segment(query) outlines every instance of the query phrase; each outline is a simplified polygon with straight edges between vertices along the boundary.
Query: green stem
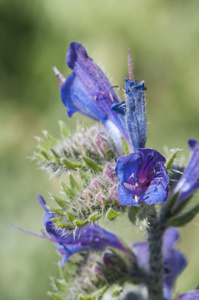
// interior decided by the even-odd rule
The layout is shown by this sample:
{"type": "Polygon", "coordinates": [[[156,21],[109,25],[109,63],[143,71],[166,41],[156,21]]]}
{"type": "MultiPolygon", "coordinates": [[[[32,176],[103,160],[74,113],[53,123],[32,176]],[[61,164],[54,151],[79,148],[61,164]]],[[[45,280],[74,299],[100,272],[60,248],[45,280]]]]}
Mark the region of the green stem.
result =
{"type": "Polygon", "coordinates": [[[149,280],[147,286],[148,286],[149,300],[164,300],[163,293],[163,269],[162,248],[162,238],[163,232],[161,229],[160,224],[158,220],[156,211],[154,206],[154,209],[150,211],[150,214],[148,214],[148,218],[149,226],[147,229],[148,242],[149,260],[149,280]]]}

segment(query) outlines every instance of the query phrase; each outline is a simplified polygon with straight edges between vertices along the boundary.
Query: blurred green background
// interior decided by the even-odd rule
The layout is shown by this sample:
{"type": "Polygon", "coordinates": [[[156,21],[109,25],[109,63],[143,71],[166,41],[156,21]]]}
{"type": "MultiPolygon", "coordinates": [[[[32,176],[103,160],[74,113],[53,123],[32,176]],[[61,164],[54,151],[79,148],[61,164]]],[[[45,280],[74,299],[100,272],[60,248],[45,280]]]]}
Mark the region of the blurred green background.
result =
{"type": "MultiPolygon", "coordinates": [[[[57,179],[50,180],[48,175],[38,169],[34,162],[28,159],[33,153],[35,143],[34,136],[39,136],[44,128],[54,135],[58,135],[58,120],[64,120],[72,129],[80,117],[83,123],[88,121],[77,114],[71,119],[67,119],[64,107],[61,103],[57,81],[52,71],[54,64],[66,77],[69,71],[65,63],[67,47],[71,41],[79,41],[87,47],[90,56],[103,66],[107,75],[112,79],[112,83],[124,87],[123,78],[128,76],[127,59],[127,49],[130,49],[133,60],[135,80],[145,80],[147,88],[146,95],[147,102],[148,138],[147,145],[164,153],[163,146],[184,148],[183,156],[188,157],[187,142],[189,138],[199,139],[199,21],[198,17],[199,1],[171,0],[164,1],[158,0],[58,0],[0,0],[0,159],[0,200],[1,261],[0,266],[0,299],[9,300],[22,300],[49,299],[47,292],[50,288],[50,277],[58,274],[57,263],[59,259],[55,252],[55,246],[49,242],[18,232],[9,225],[14,224],[31,231],[38,233],[42,227],[42,210],[37,201],[37,192],[49,199],[48,192],[58,192],[57,179]]],[[[177,282],[176,291],[181,292],[194,287],[199,282],[198,241],[199,223],[197,217],[191,224],[182,230],[182,239],[180,246],[188,257],[189,266],[177,282]]],[[[126,231],[126,241],[138,240],[137,230],[125,222],[117,222],[114,230],[123,236],[126,231]]]]}

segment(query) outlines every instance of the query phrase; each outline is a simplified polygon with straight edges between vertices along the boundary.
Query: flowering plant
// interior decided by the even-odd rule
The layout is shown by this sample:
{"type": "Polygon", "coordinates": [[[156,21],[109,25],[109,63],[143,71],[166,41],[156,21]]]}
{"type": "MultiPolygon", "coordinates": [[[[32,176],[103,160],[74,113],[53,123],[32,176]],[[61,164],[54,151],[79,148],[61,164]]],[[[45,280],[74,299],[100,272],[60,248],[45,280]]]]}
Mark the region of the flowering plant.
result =
{"type": "Polygon", "coordinates": [[[61,181],[62,197],[51,195],[59,207],[49,207],[39,194],[38,199],[45,212],[43,220],[47,234],[41,236],[55,244],[61,257],[60,268],[61,280],[53,279],[54,291],[49,293],[53,299],[87,300],[92,299],[110,299],[117,300],[140,299],[144,300],[199,299],[199,290],[195,289],[182,295],[177,295],[174,290],[175,281],[187,264],[184,254],[174,248],[180,236],[177,227],[183,226],[192,220],[199,210],[199,204],[190,209],[188,205],[192,200],[195,190],[199,188],[199,144],[194,140],[188,140],[191,151],[191,158],[180,177],[175,159],[178,154],[178,149],[173,150],[168,160],[157,151],[145,147],[147,136],[147,126],[145,110],[145,86],[144,82],[133,81],[130,53],[129,54],[129,68],[130,78],[125,80],[125,95],[124,100],[120,100],[115,90],[104,73],[88,55],[85,48],[80,43],[74,42],[69,45],[67,56],[67,65],[73,70],[66,79],[54,68],[59,83],[62,102],[66,106],[68,118],[78,112],[99,122],[89,128],[80,128],[74,133],[70,133],[65,124],[60,122],[61,137],[59,140],[52,137],[48,132],[44,131],[44,138],[39,138],[37,148],[34,157],[41,167],[55,176],[59,176],[63,173],[67,175],[68,181],[61,181]],[[147,233],[147,240],[131,245],[98,224],[103,218],[110,222],[123,213],[131,222],[135,226],[143,227],[147,233]],[[75,261],[70,258],[74,255],[79,256],[75,261]]]}

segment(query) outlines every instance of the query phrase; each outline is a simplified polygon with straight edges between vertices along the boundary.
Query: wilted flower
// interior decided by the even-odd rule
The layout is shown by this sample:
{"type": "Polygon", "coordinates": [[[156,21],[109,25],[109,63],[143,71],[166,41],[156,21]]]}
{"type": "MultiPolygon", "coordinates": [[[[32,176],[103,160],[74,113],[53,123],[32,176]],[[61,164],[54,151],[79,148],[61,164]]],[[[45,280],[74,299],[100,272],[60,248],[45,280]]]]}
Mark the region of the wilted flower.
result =
{"type": "Polygon", "coordinates": [[[191,138],[188,142],[190,148],[191,154],[191,156],[187,166],[184,172],[176,186],[174,190],[174,194],[178,192],[179,192],[177,200],[175,205],[179,204],[192,195],[193,191],[199,188],[199,144],[196,140],[192,139],[191,138]]]}
{"type": "Polygon", "coordinates": [[[64,257],[61,261],[61,267],[69,258],[69,257],[78,252],[85,251],[93,250],[102,251],[107,247],[112,247],[120,250],[126,252],[127,250],[122,244],[116,236],[110,232],[107,231],[99,226],[95,224],[90,225],[86,225],[82,228],[78,228],[76,231],[72,232],[62,228],[57,228],[53,219],[57,216],[53,211],[49,210],[45,203],[44,199],[39,195],[38,199],[43,209],[45,210],[45,214],[43,220],[47,232],[50,236],[50,240],[54,242],[58,249],[58,252],[64,257]]]}
{"type": "Polygon", "coordinates": [[[138,149],[136,153],[133,153],[123,157],[120,157],[116,165],[116,176],[121,182],[118,187],[119,202],[123,205],[138,205],[142,202],[146,203],[147,205],[164,202],[167,199],[169,178],[164,164],[166,161],[164,157],[160,153],[155,150],[144,148],[146,149],[138,149]]]}
{"type": "MultiPolygon", "coordinates": [[[[186,260],[183,254],[179,251],[174,249],[175,245],[179,239],[179,234],[176,228],[171,227],[165,231],[163,238],[163,245],[162,249],[163,255],[163,276],[164,282],[163,286],[164,296],[165,300],[170,300],[171,298],[172,289],[174,285],[176,279],[181,272],[182,272],[186,265],[186,260]]],[[[132,249],[136,256],[137,257],[138,265],[145,268],[149,271],[149,261],[148,246],[147,242],[142,242],[132,245],[132,249]]]]}

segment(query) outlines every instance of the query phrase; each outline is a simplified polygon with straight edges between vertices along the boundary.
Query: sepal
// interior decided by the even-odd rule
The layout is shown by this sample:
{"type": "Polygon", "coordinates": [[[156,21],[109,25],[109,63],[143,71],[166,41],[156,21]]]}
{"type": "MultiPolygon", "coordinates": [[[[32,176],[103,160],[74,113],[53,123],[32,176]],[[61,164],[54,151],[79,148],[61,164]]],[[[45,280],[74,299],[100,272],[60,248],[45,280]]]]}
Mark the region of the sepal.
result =
{"type": "Polygon", "coordinates": [[[177,148],[173,149],[170,150],[171,153],[168,159],[166,160],[165,167],[167,170],[168,171],[171,169],[172,165],[173,164],[176,157],[179,151],[181,151],[181,149],[177,148]]]}

